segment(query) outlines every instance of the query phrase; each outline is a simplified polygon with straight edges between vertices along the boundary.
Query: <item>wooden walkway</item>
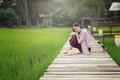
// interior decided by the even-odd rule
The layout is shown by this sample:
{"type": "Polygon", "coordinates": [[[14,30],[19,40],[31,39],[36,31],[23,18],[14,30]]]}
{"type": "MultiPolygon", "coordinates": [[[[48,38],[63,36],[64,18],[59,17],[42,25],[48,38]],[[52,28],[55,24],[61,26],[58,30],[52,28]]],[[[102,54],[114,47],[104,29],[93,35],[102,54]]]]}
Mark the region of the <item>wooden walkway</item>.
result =
{"type": "MultiPolygon", "coordinates": [[[[103,49],[102,48],[92,36],[91,35],[92,45],[91,55],[88,55],[88,51],[84,44],[82,44],[83,50],[85,54],[81,54],[69,56],[64,55],[63,53],[68,47],[69,46],[68,42],[68,40],[65,44],[60,52],[60,53],[53,62],[48,68],[46,72],[44,74],[39,80],[120,80],[120,68],[113,60],[108,54],[107,52],[103,52],[103,49]]],[[[74,50],[76,50],[75,48],[74,50]]]]}

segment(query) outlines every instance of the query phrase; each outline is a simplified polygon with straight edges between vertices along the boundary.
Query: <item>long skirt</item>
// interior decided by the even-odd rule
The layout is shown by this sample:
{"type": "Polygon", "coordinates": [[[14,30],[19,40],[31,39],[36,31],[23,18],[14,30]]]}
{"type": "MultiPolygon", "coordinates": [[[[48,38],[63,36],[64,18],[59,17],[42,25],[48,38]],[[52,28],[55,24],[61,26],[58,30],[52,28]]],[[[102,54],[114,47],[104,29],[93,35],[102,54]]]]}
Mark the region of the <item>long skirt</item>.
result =
{"type": "MultiPolygon", "coordinates": [[[[82,53],[83,52],[82,49],[81,44],[78,44],[78,41],[76,35],[72,35],[72,36],[69,41],[70,45],[75,48],[76,48],[82,53]]],[[[91,50],[91,48],[88,48],[89,53],[91,50]]]]}

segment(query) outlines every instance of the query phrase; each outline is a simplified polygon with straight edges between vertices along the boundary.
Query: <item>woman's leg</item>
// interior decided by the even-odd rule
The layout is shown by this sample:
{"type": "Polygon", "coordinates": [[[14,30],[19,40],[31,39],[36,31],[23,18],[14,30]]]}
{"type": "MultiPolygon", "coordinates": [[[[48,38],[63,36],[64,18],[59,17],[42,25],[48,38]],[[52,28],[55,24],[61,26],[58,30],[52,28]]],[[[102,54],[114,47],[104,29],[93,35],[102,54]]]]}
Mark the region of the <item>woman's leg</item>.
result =
{"type": "Polygon", "coordinates": [[[72,50],[73,46],[72,48],[71,44],[68,50],[63,53],[66,54],[67,54],[69,50],[72,50]]]}
{"type": "Polygon", "coordinates": [[[78,44],[78,43],[76,35],[72,35],[71,40],[70,38],[69,42],[72,47],[78,48],[78,49],[82,54],[82,49],[81,44],[78,44]]]}
{"type": "Polygon", "coordinates": [[[83,53],[81,44],[78,44],[78,48],[81,53],[83,53]]]}
{"type": "Polygon", "coordinates": [[[88,51],[91,52],[91,48],[88,48],[88,51]]]}

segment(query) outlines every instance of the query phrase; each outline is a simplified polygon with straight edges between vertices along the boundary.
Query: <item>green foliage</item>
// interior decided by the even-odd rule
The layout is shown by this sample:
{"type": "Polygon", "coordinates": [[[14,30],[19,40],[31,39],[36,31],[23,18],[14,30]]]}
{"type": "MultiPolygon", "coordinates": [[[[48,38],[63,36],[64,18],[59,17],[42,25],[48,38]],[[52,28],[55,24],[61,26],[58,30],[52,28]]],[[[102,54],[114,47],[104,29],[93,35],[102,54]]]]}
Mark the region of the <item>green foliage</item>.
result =
{"type": "MultiPolygon", "coordinates": [[[[42,18],[39,18],[40,13],[41,14],[45,14],[49,15],[50,13],[54,14],[51,16],[51,20],[52,19],[54,24],[67,24],[71,25],[71,24],[76,21],[79,22],[81,21],[79,20],[83,17],[102,17],[106,16],[103,14],[107,14],[108,9],[106,9],[106,5],[107,3],[110,4],[109,2],[110,0],[108,2],[104,0],[37,0],[33,1],[31,0],[26,3],[28,3],[27,8],[28,6],[28,14],[30,15],[28,15],[31,19],[33,21],[37,20],[35,19],[40,19],[41,23],[42,22],[42,18]]],[[[18,0],[16,1],[18,5],[17,6],[16,12],[20,13],[19,14],[22,18],[22,19],[26,20],[26,16],[27,12],[25,7],[26,6],[25,4],[25,0],[18,0]]]]}
{"type": "MultiPolygon", "coordinates": [[[[104,0],[62,0],[60,3],[60,1],[54,4],[58,4],[56,5],[55,6],[55,10],[56,14],[52,17],[54,17],[54,21],[58,21],[55,23],[59,22],[67,24],[67,22],[68,20],[70,24],[71,23],[76,22],[74,21],[80,22],[81,18],[86,17],[98,17],[96,18],[101,17],[106,17],[106,16],[108,9],[106,7],[107,2],[104,0]]],[[[108,4],[110,4],[109,1],[108,4]]],[[[56,1],[58,0],[54,0],[56,1]]]]}
{"type": "Polygon", "coordinates": [[[18,17],[15,12],[12,8],[8,8],[6,9],[0,9],[0,19],[3,20],[9,20],[18,19],[18,17]]]}
{"type": "Polygon", "coordinates": [[[6,16],[6,11],[4,9],[0,9],[0,19],[4,19],[6,16]]]}
{"type": "Polygon", "coordinates": [[[46,69],[51,63],[53,60],[57,55],[63,46],[63,45],[68,38],[68,34],[70,33],[71,29],[63,28],[44,28],[42,29],[0,29],[0,66],[0,80],[39,80],[40,76],[42,76],[42,75],[46,69]]]}
{"type": "Polygon", "coordinates": [[[12,8],[7,8],[6,13],[6,17],[11,20],[16,19],[18,19],[18,17],[15,12],[12,8]]]}
{"type": "Polygon", "coordinates": [[[5,6],[5,9],[11,7],[13,7],[15,11],[20,18],[22,24],[23,22],[23,24],[28,23],[29,25],[33,24],[37,24],[36,21],[38,20],[42,23],[43,18],[40,18],[39,14],[45,14],[50,15],[49,18],[51,18],[54,24],[65,24],[70,25],[74,22],[81,22],[81,18],[86,17],[110,17],[114,15],[116,15],[113,17],[119,17],[119,12],[113,12],[113,13],[109,11],[109,8],[112,2],[112,0],[106,0],[108,1],[104,0],[33,0],[35,1],[31,0],[4,0],[6,1],[2,3],[3,9],[5,6]],[[53,13],[52,14],[52,15],[49,14],[53,13]],[[8,7],[7,5],[8,2],[8,7]]]}

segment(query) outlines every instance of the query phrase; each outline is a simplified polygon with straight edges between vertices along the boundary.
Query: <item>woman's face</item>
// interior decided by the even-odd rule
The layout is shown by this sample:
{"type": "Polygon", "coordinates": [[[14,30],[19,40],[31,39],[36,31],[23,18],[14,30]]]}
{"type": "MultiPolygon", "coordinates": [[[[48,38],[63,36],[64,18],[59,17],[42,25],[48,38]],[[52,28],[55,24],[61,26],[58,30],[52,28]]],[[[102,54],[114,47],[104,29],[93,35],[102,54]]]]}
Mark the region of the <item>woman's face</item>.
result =
{"type": "Polygon", "coordinates": [[[78,26],[79,27],[73,26],[73,30],[78,33],[80,32],[81,28],[78,26]]]}

